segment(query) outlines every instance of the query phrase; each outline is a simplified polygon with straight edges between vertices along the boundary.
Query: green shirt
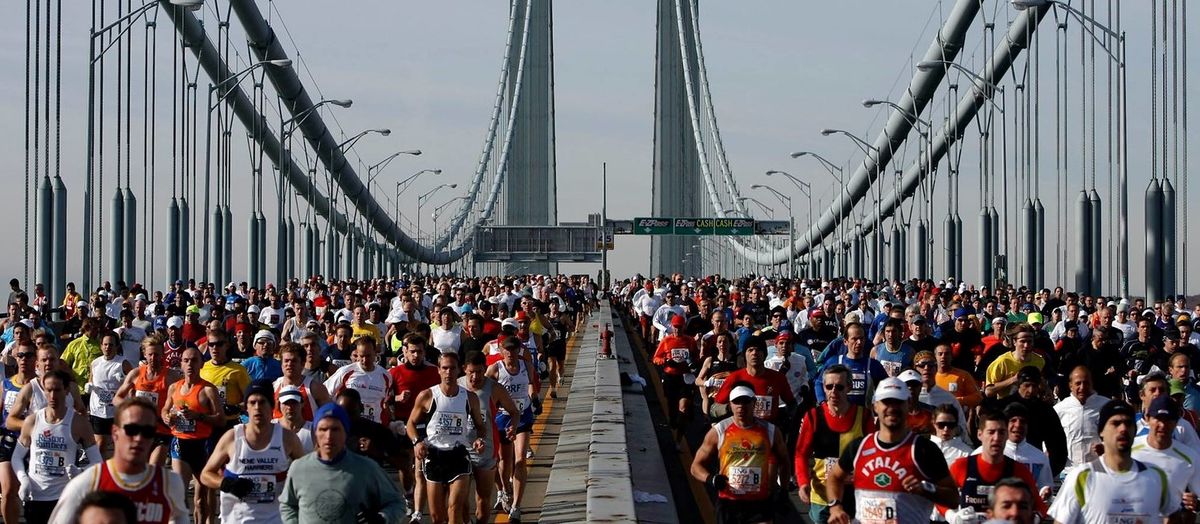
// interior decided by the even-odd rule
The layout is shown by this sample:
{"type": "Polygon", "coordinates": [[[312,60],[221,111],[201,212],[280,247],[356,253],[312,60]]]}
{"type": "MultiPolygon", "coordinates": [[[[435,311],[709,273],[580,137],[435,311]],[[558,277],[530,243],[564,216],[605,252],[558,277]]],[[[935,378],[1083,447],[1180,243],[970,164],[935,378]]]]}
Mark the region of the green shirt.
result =
{"type": "Polygon", "coordinates": [[[290,524],[355,524],[359,513],[382,513],[388,522],[399,522],[406,511],[405,502],[395,484],[375,462],[363,456],[347,451],[341,460],[333,464],[322,463],[313,452],[293,462],[289,470],[287,480],[280,498],[280,509],[283,522],[290,524]]]}

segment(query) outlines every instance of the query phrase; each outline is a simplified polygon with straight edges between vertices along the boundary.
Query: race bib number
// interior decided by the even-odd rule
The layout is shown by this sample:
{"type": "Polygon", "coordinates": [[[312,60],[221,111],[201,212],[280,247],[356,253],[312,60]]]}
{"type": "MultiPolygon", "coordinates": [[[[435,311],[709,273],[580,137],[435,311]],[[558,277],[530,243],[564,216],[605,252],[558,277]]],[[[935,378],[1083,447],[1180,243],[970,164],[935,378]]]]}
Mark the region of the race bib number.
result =
{"type": "Polygon", "coordinates": [[[379,412],[379,408],[373,405],[369,405],[364,407],[363,415],[367,418],[375,422],[382,422],[378,417],[379,412]]]}
{"type": "Polygon", "coordinates": [[[36,452],[32,462],[35,466],[37,472],[44,476],[59,477],[66,475],[67,462],[65,453],[56,451],[40,450],[36,452]]]}
{"type": "MultiPolygon", "coordinates": [[[[521,398],[513,398],[513,401],[516,406],[518,410],[518,414],[523,413],[528,406],[530,401],[529,399],[521,398]]],[[[516,415],[515,413],[510,415],[516,415]]]]}
{"type": "Polygon", "coordinates": [[[194,433],[196,429],[196,420],[189,420],[181,415],[177,414],[174,421],[174,428],[177,432],[184,433],[194,433]]]}
{"type": "Polygon", "coordinates": [[[688,349],[684,348],[675,348],[670,350],[670,355],[671,359],[676,362],[683,363],[690,361],[690,353],[688,349]]]}
{"type": "Polygon", "coordinates": [[[867,374],[860,372],[853,372],[852,375],[850,395],[863,395],[866,393],[867,385],[867,374]]]}
{"type": "Polygon", "coordinates": [[[4,408],[5,412],[10,412],[16,401],[19,391],[6,391],[4,398],[4,408]]]}
{"type": "Polygon", "coordinates": [[[96,395],[99,402],[103,405],[107,405],[111,406],[115,395],[115,390],[107,389],[93,389],[92,394],[96,395]]]}
{"type": "Polygon", "coordinates": [[[1107,524],[1145,524],[1151,522],[1157,521],[1157,519],[1152,520],[1148,515],[1123,513],[1121,514],[1109,514],[1106,519],[1107,524]]]}
{"type": "Polygon", "coordinates": [[[770,419],[772,415],[773,401],[773,396],[764,396],[756,395],[755,400],[754,411],[755,417],[765,419],[770,419]]]}
{"type": "Polygon", "coordinates": [[[247,478],[253,481],[253,489],[242,500],[252,503],[267,504],[275,503],[277,495],[277,481],[274,476],[256,475],[251,476],[243,476],[240,478],[247,478]]]}
{"type": "Polygon", "coordinates": [[[148,391],[139,390],[134,393],[136,397],[145,399],[157,406],[159,397],[158,392],[148,391]]]}
{"type": "Polygon", "coordinates": [[[856,516],[861,524],[899,524],[896,508],[896,500],[888,498],[864,498],[859,501],[856,516]]]}
{"type": "Polygon", "coordinates": [[[732,466],[727,469],[728,485],[728,489],[730,493],[740,495],[758,493],[762,487],[762,468],[758,467],[748,467],[732,466]]]}
{"type": "Polygon", "coordinates": [[[436,425],[440,433],[454,436],[463,435],[465,423],[463,414],[453,413],[438,413],[436,425]]]}

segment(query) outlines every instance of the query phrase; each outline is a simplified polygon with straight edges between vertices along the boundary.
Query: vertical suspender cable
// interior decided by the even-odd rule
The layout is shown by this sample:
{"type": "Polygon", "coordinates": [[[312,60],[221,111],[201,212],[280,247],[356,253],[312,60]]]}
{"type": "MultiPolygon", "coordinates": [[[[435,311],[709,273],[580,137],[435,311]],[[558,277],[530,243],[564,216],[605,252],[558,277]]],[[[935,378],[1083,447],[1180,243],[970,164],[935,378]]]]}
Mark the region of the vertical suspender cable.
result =
{"type": "Polygon", "coordinates": [[[1190,174],[1188,170],[1188,110],[1187,95],[1188,91],[1187,78],[1188,64],[1187,23],[1187,2],[1182,2],[1180,16],[1182,48],[1182,76],[1180,89],[1183,93],[1182,100],[1182,170],[1183,174],[1182,187],[1182,222],[1183,230],[1181,238],[1182,265],[1179,293],[1186,296],[1188,292],[1188,237],[1189,233],[1188,200],[1188,189],[1190,174]]]}

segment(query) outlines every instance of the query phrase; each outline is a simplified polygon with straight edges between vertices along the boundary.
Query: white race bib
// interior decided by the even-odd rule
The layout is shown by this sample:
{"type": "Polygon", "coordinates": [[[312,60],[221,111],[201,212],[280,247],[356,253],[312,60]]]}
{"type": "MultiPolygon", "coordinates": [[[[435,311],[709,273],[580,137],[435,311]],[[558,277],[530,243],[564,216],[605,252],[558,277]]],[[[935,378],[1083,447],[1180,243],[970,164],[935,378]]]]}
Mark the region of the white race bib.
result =
{"type": "Polygon", "coordinates": [[[754,413],[755,417],[763,419],[770,419],[772,414],[773,401],[773,397],[767,396],[756,395],[755,398],[754,413]]]}
{"type": "Polygon", "coordinates": [[[262,475],[242,475],[241,478],[247,478],[253,481],[253,489],[242,500],[251,503],[270,504],[276,502],[277,494],[277,480],[274,476],[262,475]]]}
{"type": "Polygon", "coordinates": [[[887,498],[875,498],[863,497],[858,502],[856,517],[861,524],[899,524],[895,499],[887,498]]]}
{"type": "Polygon", "coordinates": [[[462,414],[454,413],[441,413],[439,412],[435,423],[440,433],[450,435],[462,435],[464,432],[465,418],[462,414]]]}
{"type": "Polygon", "coordinates": [[[726,471],[728,479],[728,490],[732,493],[737,495],[758,493],[762,486],[762,469],[757,467],[729,466],[726,471]]]}
{"type": "Polygon", "coordinates": [[[43,475],[53,477],[60,477],[66,475],[67,461],[66,453],[60,451],[42,450],[38,450],[31,460],[31,464],[36,468],[37,472],[43,475]]]}
{"type": "Polygon", "coordinates": [[[159,397],[158,392],[138,390],[134,393],[136,397],[145,399],[157,406],[159,397]]]}

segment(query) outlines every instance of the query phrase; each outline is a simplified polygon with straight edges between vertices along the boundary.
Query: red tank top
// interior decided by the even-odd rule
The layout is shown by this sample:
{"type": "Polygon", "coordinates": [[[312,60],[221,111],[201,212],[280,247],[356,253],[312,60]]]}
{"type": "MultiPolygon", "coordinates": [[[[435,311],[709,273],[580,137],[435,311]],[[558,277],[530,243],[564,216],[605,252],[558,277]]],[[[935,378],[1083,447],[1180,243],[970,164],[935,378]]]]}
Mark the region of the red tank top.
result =
{"type": "MultiPolygon", "coordinates": [[[[315,402],[309,390],[309,386],[312,376],[303,378],[299,386],[295,386],[301,395],[302,416],[305,421],[313,421],[315,402]]],[[[286,385],[283,383],[284,377],[274,380],[275,407],[273,413],[273,418],[278,419],[283,419],[283,414],[280,408],[280,404],[278,400],[281,389],[286,385]]]]}
{"type": "Polygon", "coordinates": [[[154,523],[167,524],[172,516],[172,510],[167,491],[166,470],[152,465],[147,466],[150,470],[149,477],[145,484],[139,488],[131,489],[121,485],[110,471],[110,461],[104,461],[98,465],[98,477],[96,489],[98,491],[122,494],[134,503],[137,510],[137,523],[142,524],[149,524],[154,523]]]}
{"type": "Polygon", "coordinates": [[[917,435],[911,431],[902,442],[889,449],[879,446],[877,439],[878,433],[872,433],[864,438],[860,447],[855,461],[854,486],[856,490],[903,492],[902,482],[907,477],[916,475],[920,480],[925,480],[916,465],[914,457],[914,444],[917,435]]]}
{"type": "Polygon", "coordinates": [[[134,396],[147,399],[157,406],[156,417],[159,418],[158,433],[162,435],[170,435],[171,431],[161,419],[160,413],[165,406],[167,401],[168,386],[166,382],[167,374],[167,369],[162,369],[154,380],[147,379],[149,369],[147,364],[141,364],[138,376],[134,383],[134,396]]]}

